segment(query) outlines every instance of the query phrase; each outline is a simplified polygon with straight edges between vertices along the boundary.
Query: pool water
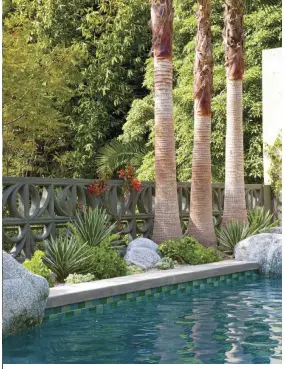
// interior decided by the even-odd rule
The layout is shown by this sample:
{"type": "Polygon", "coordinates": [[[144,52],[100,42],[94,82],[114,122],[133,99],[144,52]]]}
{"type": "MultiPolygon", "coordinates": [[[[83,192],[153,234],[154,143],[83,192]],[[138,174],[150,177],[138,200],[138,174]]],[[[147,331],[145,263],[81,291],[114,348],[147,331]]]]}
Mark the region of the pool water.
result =
{"type": "Polygon", "coordinates": [[[207,364],[248,363],[281,363],[282,357],[282,287],[281,279],[261,279],[255,280],[247,280],[200,291],[164,296],[149,301],[111,308],[102,312],[90,312],[57,321],[53,320],[45,322],[41,326],[26,330],[20,334],[7,337],[3,343],[3,362],[7,364],[66,363],[170,363],[203,363],[207,364]]]}

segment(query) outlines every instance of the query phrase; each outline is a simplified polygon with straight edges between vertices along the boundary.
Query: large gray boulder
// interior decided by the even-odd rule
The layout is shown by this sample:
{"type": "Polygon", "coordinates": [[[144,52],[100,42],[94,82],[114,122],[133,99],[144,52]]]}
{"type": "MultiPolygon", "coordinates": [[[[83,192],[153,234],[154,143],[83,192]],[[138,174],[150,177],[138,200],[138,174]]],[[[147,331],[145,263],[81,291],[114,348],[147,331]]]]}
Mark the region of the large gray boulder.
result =
{"type": "Polygon", "coordinates": [[[40,324],[44,315],[47,300],[49,293],[49,286],[46,279],[30,272],[26,269],[12,257],[4,251],[2,263],[3,267],[3,313],[2,332],[4,337],[12,333],[18,332],[28,327],[40,324]]]}
{"type": "Polygon", "coordinates": [[[273,227],[271,228],[264,233],[269,233],[274,234],[272,233],[277,234],[282,234],[282,227],[273,227]]]}
{"type": "Polygon", "coordinates": [[[146,270],[155,268],[157,263],[161,260],[161,257],[153,250],[148,248],[138,247],[132,247],[126,254],[124,258],[127,264],[130,265],[135,265],[141,268],[142,269],[146,270]]]}
{"type": "Polygon", "coordinates": [[[262,234],[257,234],[239,242],[235,247],[234,251],[235,259],[241,261],[251,261],[259,263],[261,273],[265,275],[282,276],[282,234],[272,233],[264,233],[262,234]]]}
{"type": "Polygon", "coordinates": [[[127,248],[127,252],[133,248],[144,248],[149,249],[156,252],[158,248],[158,245],[154,242],[151,240],[147,238],[140,237],[135,239],[129,243],[127,248]]]}

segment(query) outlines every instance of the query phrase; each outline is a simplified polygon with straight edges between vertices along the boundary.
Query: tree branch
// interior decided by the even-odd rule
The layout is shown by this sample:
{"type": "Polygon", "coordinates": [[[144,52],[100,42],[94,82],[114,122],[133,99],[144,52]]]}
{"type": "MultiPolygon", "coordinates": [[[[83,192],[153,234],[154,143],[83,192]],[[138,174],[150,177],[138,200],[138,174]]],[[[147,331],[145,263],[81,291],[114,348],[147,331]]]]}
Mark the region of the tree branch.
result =
{"type": "Polygon", "coordinates": [[[7,122],[3,122],[3,126],[6,126],[14,123],[20,119],[24,116],[25,116],[25,114],[21,114],[21,115],[11,121],[7,122]]]}

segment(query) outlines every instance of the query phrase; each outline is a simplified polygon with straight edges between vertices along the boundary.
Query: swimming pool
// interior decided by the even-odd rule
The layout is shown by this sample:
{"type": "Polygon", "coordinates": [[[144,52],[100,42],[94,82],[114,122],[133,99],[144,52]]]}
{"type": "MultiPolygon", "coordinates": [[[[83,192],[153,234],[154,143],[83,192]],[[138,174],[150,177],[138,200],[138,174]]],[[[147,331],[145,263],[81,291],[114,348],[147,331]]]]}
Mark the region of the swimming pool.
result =
{"type": "Polygon", "coordinates": [[[102,312],[89,312],[66,319],[46,321],[40,326],[6,338],[3,343],[3,362],[7,364],[68,363],[195,363],[215,364],[224,363],[281,363],[282,357],[282,283],[280,279],[269,279],[261,278],[257,280],[232,281],[232,283],[193,292],[179,292],[146,301],[103,309],[102,312]]]}

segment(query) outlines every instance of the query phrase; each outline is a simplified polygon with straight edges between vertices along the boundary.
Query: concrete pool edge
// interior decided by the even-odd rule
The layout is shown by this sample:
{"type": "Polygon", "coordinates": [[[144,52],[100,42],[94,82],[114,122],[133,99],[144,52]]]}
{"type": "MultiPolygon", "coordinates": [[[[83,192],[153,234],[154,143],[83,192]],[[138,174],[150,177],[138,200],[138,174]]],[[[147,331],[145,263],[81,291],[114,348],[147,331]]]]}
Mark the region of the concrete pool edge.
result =
{"type": "Polygon", "coordinates": [[[237,273],[256,270],[260,269],[256,262],[246,262],[231,260],[226,260],[221,262],[192,266],[186,266],[176,269],[152,271],[144,273],[121,277],[85,283],[70,285],[59,286],[51,288],[46,307],[47,309],[60,307],[68,305],[111,297],[155,288],[210,278],[237,273]]]}

